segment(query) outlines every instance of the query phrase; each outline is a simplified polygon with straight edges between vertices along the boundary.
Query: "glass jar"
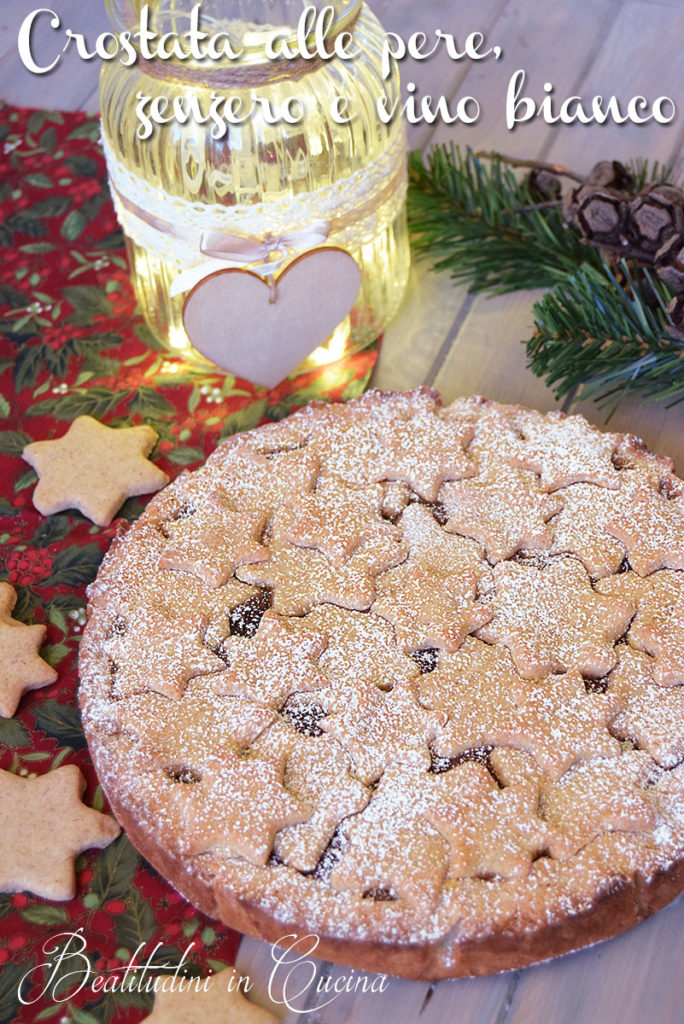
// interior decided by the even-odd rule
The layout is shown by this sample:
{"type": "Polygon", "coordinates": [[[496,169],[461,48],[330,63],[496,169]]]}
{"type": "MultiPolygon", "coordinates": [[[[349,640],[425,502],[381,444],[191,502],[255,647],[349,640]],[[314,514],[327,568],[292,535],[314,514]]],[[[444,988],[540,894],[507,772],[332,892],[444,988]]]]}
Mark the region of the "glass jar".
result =
{"type": "MultiPolygon", "coordinates": [[[[361,271],[361,286],[351,312],[299,368],[323,365],[371,343],[396,313],[405,289],[410,261],[405,207],[406,173],[404,124],[399,114],[386,125],[378,115],[378,100],[390,111],[400,98],[397,64],[383,81],[381,59],[385,33],[376,18],[361,0],[315,0],[307,6],[332,9],[334,16],[328,31],[329,51],[338,33],[349,31],[359,55],[351,59],[265,60],[264,39],[276,26],[293,46],[304,3],[287,0],[204,0],[201,6],[201,28],[209,33],[226,32],[245,50],[236,61],[138,60],[131,68],[114,59],[103,64],[100,87],[103,139],[115,204],[126,239],[135,290],[146,319],[156,336],[175,354],[189,361],[207,362],[189,340],[182,313],[190,290],[212,267],[200,241],[204,233],[226,234],[228,250],[276,242],[279,273],[307,249],[306,239],[326,224],[323,243],[350,252],[361,271]],[[140,138],[139,96],[166,99],[169,111],[180,96],[191,109],[208,111],[214,97],[235,97],[241,111],[256,110],[243,124],[227,124],[224,138],[213,138],[214,123],[201,124],[191,119],[156,126],[149,138],[140,138]],[[304,113],[299,124],[269,124],[262,113],[264,100],[270,111],[282,111],[287,100],[299,99],[304,113]],[[338,124],[331,114],[336,97],[346,97],[349,123],[338,124]]],[[[150,6],[152,27],[160,34],[187,32],[195,0],[164,0],[150,6]]],[[[115,31],[137,31],[144,0],[106,0],[115,31]]],[[[232,252],[233,265],[252,266],[257,256],[241,257],[232,252]]],[[[214,361],[231,370],[230,351],[214,361]]]]}

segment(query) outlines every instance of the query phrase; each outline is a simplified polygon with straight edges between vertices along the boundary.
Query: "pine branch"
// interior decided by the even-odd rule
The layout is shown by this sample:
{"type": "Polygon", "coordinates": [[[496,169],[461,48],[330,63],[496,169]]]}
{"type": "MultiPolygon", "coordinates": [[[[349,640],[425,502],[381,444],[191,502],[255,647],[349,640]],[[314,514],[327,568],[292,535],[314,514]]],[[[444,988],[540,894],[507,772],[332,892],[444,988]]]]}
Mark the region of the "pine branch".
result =
{"type": "MultiPolygon", "coordinates": [[[[684,333],[673,324],[665,309],[672,295],[647,269],[654,257],[635,246],[590,244],[566,225],[560,204],[533,191],[513,170],[517,167],[543,168],[577,180],[578,176],[567,169],[490,154],[480,155],[451,146],[437,147],[426,158],[415,152],[410,158],[409,220],[415,250],[472,290],[493,294],[533,288],[550,289],[534,308],[537,332],[526,344],[531,368],[562,397],[582,385],[584,394],[604,403],[611,399],[616,403],[631,391],[674,404],[684,400],[684,333]],[[610,264],[605,261],[611,248],[615,255],[610,264]]],[[[632,195],[650,183],[672,182],[672,168],[640,160],[630,166],[632,195]]]]}
{"type": "Polygon", "coordinates": [[[648,184],[676,184],[674,177],[674,164],[662,164],[658,161],[651,161],[645,158],[638,158],[627,164],[627,169],[632,177],[631,193],[636,194],[648,184]]]}
{"type": "Polygon", "coordinates": [[[464,152],[454,145],[437,147],[426,158],[417,152],[410,155],[409,219],[415,252],[433,260],[436,269],[447,270],[454,280],[468,283],[471,291],[502,293],[528,288],[553,287],[585,263],[598,265],[601,257],[587,249],[575,232],[565,227],[561,209],[541,207],[525,182],[519,180],[503,158],[495,156],[485,163],[470,150],[464,152]]]}
{"type": "Polygon", "coordinates": [[[578,386],[584,384],[584,395],[603,403],[620,400],[633,390],[648,396],[656,396],[670,406],[684,400],[684,339],[669,321],[665,309],[670,293],[646,274],[636,276],[624,260],[620,265],[624,286],[606,264],[600,270],[587,265],[557,286],[533,307],[538,331],[526,344],[531,367],[538,376],[544,376],[559,398],[578,386]],[[657,295],[658,303],[654,309],[647,300],[650,295],[657,295]]]}

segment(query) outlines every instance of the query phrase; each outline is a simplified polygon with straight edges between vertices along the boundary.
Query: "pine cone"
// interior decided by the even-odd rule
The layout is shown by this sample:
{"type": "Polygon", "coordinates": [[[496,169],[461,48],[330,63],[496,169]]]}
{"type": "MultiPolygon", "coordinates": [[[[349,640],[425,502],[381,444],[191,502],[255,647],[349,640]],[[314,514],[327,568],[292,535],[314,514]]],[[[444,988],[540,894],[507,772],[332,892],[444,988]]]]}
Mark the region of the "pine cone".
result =
{"type": "Polygon", "coordinates": [[[609,244],[619,244],[624,236],[627,220],[627,195],[602,187],[587,183],[572,191],[565,208],[566,220],[575,224],[585,240],[609,244]]]}
{"type": "Polygon", "coordinates": [[[601,161],[592,168],[586,179],[587,184],[620,191],[628,190],[632,184],[633,180],[632,176],[625,166],[618,161],[601,161]]]}
{"type": "Polygon", "coordinates": [[[532,197],[541,201],[556,200],[561,198],[562,192],[562,186],[560,180],[556,175],[545,169],[541,168],[533,168],[525,178],[525,182],[532,197]]]}
{"type": "Polygon", "coordinates": [[[684,238],[680,233],[671,237],[658,251],[655,258],[655,268],[658,276],[670,290],[673,294],[678,295],[684,292],[684,238]]]}
{"type": "Polygon", "coordinates": [[[680,328],[684,328],[684,295],[680,295],[673,298],[667,306],[666,311],[670,320],[675,327],[680,328]]]}
{"type": "Polygon", "coordinates": [[[672,299],[666,308],[666,312],[672,325],[669,329],[669,333],[675,337],[684,340],[684,296],[680,295],[672,299]]]}
{"type": "Polygon", "coordinates": [[[633,245],[649,253],[656,253],[672,235],[681,234],[684,229],[684,195],[680,189],[674,186],[665,184],[658,184],[645,187],[630,203],[628,218],[628,236],[633,245]]]}

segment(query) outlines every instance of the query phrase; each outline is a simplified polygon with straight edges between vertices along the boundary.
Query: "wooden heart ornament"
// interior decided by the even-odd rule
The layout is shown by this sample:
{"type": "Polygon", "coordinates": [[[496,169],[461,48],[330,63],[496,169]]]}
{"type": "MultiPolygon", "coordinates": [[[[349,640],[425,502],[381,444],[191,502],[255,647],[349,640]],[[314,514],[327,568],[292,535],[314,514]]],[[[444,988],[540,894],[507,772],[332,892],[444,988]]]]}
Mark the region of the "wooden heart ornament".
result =
{"type": "Polygon", "coordinates": [[[185,330],[195,349],[223,369],[266,387],[273,387],[290,373],[317,347],[324,342],[350,311],[356,301],[361,283],[361,273],[357,263],[349,253],[339,248],[325,247],[310,251],[294,260],[280,275],[269,281],[252,271],[233,268],[215,272],[197,284],[186,299],[183,315],[185,330]]]}

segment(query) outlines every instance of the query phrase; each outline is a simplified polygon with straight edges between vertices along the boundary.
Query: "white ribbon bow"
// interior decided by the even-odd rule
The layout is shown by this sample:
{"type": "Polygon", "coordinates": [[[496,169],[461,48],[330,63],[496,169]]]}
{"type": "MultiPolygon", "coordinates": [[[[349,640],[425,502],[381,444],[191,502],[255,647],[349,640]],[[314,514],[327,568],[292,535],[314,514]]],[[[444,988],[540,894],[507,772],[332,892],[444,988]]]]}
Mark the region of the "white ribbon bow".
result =
{"type": "Polygon", "coordinates": [[[261,239],[218,231],[205,231],[202,235],[199,248],[202,253],[210,258],[204,263],[181,272],[171,286],[170,293],[172,297],[189,291],[211,274],[229,268],[248,268],[256,273],[268,271],[264,277],[272,282],[273,276],[285,260],[295,252],[305,252],[324,244],[329,237],[331,226],[329,221],[318,221],[303,229],[276,236],[267,233],[261,239]]]}

